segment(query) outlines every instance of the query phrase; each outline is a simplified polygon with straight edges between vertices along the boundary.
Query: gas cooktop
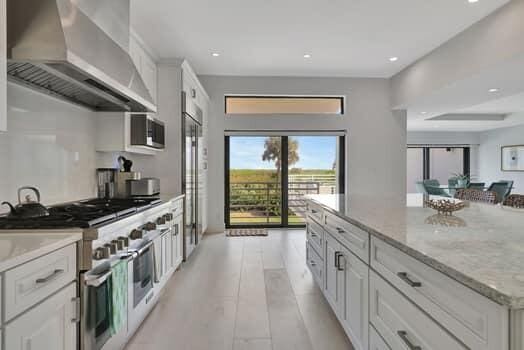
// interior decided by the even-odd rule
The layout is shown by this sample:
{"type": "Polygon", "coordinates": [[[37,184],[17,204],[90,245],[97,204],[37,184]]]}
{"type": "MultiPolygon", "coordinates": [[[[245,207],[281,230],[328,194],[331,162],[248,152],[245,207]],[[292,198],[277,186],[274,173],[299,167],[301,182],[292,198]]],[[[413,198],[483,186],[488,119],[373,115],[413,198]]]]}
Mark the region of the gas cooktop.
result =
{"type": "Polygon", "coordinates": [[[0,217],[0,229],[48,229],[71,228],[87,228],[110,222],[114,220],[146,209],[162,202],[157,198],[145,198],[133,199],[91,199],[52,206],[48,208],[51,215],[45,217],[33,218],[0,217]]]}

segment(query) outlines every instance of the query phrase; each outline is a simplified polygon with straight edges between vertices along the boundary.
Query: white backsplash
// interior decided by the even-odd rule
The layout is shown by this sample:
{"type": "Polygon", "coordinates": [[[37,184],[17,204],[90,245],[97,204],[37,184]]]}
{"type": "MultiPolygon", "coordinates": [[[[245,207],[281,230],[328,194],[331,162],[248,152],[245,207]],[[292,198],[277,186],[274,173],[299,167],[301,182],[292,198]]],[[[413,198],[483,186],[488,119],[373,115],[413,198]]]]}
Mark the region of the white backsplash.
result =
{"type": "MultiPolygon", "coordinates": [[[[10,83],[7,90],[8,112],[8,131],[0,134],[0,201],[16,201],[18,186],[33,185],[40,189],[43,203],[50,204],[91,197],[96,194],[95,170],[96,166],[95,137],[95,119],[91,111],[47,96],[10,83]]],[[[0,212],[7,211],[2,207],[0,212]]]]}

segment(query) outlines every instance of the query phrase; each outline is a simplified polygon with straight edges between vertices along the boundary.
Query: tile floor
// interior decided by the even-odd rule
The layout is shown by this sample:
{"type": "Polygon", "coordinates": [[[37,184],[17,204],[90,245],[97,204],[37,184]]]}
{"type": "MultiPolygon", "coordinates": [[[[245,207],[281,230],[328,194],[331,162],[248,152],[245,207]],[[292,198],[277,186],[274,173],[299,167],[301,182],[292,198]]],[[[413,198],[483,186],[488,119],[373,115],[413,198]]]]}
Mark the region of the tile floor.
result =
{"type": "Polygon", "coordinates": [[[151,349],[166,350],[334,350],[342,349],[351,350],[352,346],[314,281],[305,264],[305,230],[270,230],[269,237],[237,237],[229,238],[222,234],[207,235],[193,255],[174,275],[157,305],[125,349],[127,350],[151,349]]]}

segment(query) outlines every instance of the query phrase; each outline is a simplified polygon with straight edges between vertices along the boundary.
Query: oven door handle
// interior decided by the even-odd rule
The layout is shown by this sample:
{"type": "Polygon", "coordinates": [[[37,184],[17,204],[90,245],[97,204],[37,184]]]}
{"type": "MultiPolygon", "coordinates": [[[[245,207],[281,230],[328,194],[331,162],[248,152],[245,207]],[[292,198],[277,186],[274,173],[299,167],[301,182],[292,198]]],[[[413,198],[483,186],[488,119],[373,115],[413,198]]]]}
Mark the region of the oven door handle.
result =
{"type": "Polygon", "coordinates": [[[105,274],[98,275],[92,278],[89,278],[85,280],[85,284],[88,286],[98,287],[99,286],[103,283],[112,275],[112,271],[110,270],[104,273],[105,274]]]}
{"type": "Polygon", "coordinates": [[[137,250],[136,251],[137,255],[140,255],[149,248],[153,245],[153,241],[149,241],[149,242],[145,244],[145,245],[141,247],[137,250]]]}

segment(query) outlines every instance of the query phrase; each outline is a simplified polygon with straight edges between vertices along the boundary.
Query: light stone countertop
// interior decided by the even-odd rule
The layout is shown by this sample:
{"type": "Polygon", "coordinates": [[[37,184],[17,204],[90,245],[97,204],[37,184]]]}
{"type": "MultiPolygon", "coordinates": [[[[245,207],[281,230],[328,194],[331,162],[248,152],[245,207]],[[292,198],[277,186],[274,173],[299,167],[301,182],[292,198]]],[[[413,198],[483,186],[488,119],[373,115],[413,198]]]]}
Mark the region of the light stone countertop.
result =
{"type": "Polygon", "coordinates": [[[402,198],[385,198],[353,195],[348,196],[336,195],[311,195],[307,197],[327,210],[401,250],[406,253],[500,304],[512,309],[524,309],[524,210],[479,203],[469,203],[469,206],[455,213],[453,217],[437,216],[433,209],[423,207],[423,194],[411,194],[402,198]],[[457,223],[463,226],[450,226],[457,223]]]}
{"type": "Polygon", "coordinates": [[[82,239],[82,231],[73,229],[65,231],[44,231],[32,232],[20,230],[18,231],[0,230],[0,273],[56,250],[74,243],[82,239]]]}
{"type": "Polygon", "coordinates": [[[177,193],[179,194],[171,193],[161,193],[160,196],[160,200],[161,198],[162,202],[175,201],[184,197],[185,197],[185,194],[183,194],[177,193]]]}

